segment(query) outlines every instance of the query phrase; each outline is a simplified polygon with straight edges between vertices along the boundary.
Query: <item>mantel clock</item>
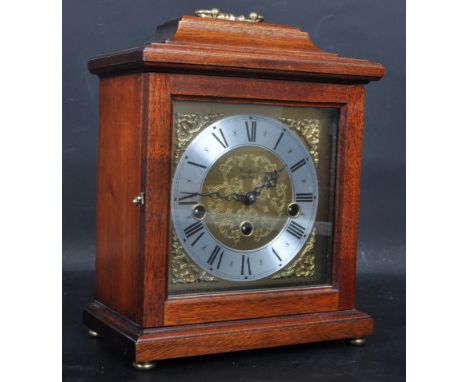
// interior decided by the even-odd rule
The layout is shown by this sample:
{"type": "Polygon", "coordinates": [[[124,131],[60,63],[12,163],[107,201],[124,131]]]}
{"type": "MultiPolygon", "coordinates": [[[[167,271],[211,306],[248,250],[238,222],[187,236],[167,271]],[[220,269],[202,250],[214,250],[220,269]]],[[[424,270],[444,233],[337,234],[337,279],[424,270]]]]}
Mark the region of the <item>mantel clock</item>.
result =
{"type": "Polygon", "coordinates": [[[213,10],[186,16],[158,27],[155,41],[138,48],[120,51],[90,60],[89,69],[100,77],[99,145],[98,161],[96,286],[95,301],[85,306],[84,321],[92,335],[99,335],[130,356],[138,369],[150,369],[157,360],[346,338],[359,345],[373,331],[372,317],[355,309],[355,283],[361,149],[365,83],[382,78],[384,67],[366,60],[342,58],[318,49],[304,32],[295,27],[265,23],[256,13],[238,17],[213,10]]]}

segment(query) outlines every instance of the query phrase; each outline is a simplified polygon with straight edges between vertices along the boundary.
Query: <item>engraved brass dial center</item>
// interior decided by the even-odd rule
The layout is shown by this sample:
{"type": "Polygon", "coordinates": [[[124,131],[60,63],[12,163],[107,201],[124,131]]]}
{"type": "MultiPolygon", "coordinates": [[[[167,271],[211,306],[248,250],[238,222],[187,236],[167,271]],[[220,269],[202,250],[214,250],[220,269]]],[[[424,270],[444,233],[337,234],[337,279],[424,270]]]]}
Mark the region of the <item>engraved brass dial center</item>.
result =
{"type": "Polygon", "coordinates": [[[243,202],[204,197],[202,202],[206,209],[205,221],[211,233],[222,243],[228,247],[239,250],[250,250],[262,247],[270,242],[282,230],[288,219],[287,206],[292,197],[292,183],[287,171],[280,171],[274,187],[265,187],[260,190],[258,186],[264,184],[265,174],[283,168],[284,164],[277,156],[270,151],[259,147],[248,146],[231,150],[216,161],[210,169],[204,181],[202,188],[202,193],[209,193],[218,192],[223,195],[236,194],[243,196],[243,202]],[[249,222],[249,227],[244,223],[249,222]]]}

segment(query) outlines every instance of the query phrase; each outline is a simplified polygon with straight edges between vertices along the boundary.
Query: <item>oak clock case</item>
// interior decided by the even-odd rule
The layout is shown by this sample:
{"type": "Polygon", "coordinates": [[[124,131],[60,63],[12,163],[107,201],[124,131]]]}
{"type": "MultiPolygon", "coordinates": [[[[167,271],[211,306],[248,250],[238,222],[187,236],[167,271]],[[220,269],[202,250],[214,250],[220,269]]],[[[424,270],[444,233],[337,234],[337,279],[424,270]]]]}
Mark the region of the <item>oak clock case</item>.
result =
{"type": "Polygon", "coordinates": [[[154,42],[94,58],[88,66],[100,79],[95,300],[84,307],[83,318],[91,336],[101,338],[128,356],[138,370],[148,370],[159,360],[331,340],[349,340],[359,346],[373,331],[373,318],[355,308],[355,289],[361,148],[364,108],[364,84],[382,78],[385,69],[379,64],[361,59],[344,58],[317,48],[306,33],[293,26],[270,24],[254,13],[244,18],[211,10],[173,20],[159,27],[154,42]]]}

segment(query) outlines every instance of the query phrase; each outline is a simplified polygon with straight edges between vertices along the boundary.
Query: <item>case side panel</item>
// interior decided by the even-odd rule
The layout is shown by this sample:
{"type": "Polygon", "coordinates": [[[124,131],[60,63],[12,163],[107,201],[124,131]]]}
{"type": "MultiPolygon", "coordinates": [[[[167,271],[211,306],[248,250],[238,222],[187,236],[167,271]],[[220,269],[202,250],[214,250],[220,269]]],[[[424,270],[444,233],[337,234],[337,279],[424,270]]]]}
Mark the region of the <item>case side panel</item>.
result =
{"type": "Polygon", "coordinates": [[[141,139],[143,115],[143,74],[132,74],[121,76],[109,77],[100,79],[99,151],[98,157],[97,208],[96,271],[96,299],[111,309],[134,321],[138,321],[140,315],[138,311],[139,289],[140,229],[139,223],[142,206],[136,207],[131,200],[140,193],[141,171],[141,139]]]}
{"type": "Polygon", "coordinates": [[[336,216],[336,243],[335,250],[339,255],[338,261],[334,266],[336,284],[334,285],[340,289],[339,309],[344,310],[354,309],[355,303],[356,256],[357,248],[359,213],[360,180],[364,103],[364,88],[360,86],[349,87],[350,100],[347,106],[345,126],[339,133],[338,156],[338,184],[336,216]]]}

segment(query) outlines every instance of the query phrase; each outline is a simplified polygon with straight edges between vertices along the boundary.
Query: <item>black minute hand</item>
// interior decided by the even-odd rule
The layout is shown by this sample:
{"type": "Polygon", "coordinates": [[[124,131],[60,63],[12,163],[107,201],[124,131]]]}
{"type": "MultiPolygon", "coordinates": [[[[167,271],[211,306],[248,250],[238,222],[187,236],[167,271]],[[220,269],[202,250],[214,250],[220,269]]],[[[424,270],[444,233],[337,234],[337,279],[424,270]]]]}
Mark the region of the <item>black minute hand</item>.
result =
{"type": "Polygon", "coordinates": [[[178,199],[181,200],[195,196],[208,197],[210,197],[214,199],[222,199],[228,201],[233,201],[231,200],[242,202],[244,202],[245,195],[236,193],[226,194],[228,195],[223,195],[216,191],[217,192],[211,192],[201,193],[197,192],[193,193],[187,192],[183,192],[181,193],[187,195],[178,199]]]}
{"type": "Polygon", "coordinates": [[[246,193],[244,199],[244,204],[249,205],[255,203],[257,196],[261,194],[262,189],[267,188],[271,188],[276,187],[276,182],[278,178],[281,173],[286,167],[284,165],[281,169],[277,170],[276,169],[270,172],[265,172],[262,183],[254,188],[254,190],[246,193]]]}
{"type": "Polygon", "coordinates": [[[263,177],[263,181],[261,185],[256,186],[253,191],[248,192],[245,194],[234,193],[223,195],[216,191],[214,192],[208,192],[202,193],[196,192],[192,193],[188,192],[181,192],[186,195],[180,198],[178,200],[183,200],[194,196],[209,197],[216,199],[222,199],[228,201],[236,201],[244,203],[245,205],[249,205],[253,204],[256,200],[257,196],[260,195],[262,189],[267,188],[271,188],[276,187],[276,182],[281,173],[287,167],[285,166],[278,170],[274,170],[270,172],[266,172],[263,177]]]}

